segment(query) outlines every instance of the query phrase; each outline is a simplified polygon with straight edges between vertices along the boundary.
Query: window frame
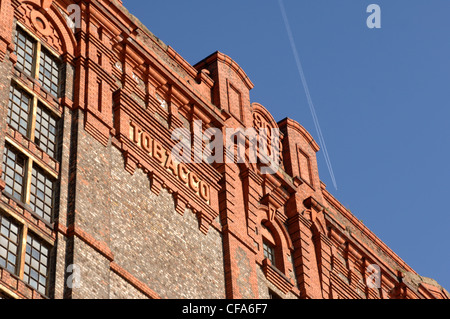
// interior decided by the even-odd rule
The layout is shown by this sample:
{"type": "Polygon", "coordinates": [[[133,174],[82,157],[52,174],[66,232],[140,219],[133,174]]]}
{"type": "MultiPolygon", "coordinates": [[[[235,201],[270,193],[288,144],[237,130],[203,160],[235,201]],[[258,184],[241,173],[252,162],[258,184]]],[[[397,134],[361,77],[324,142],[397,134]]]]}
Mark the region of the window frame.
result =
{"type": "Polygon", "coordinates": [[[28,232],[26,238],[24,235],[25,249],[25,253],[24,258],[22,262],[23,266],[23,273],[21,279],[28,285],[41,294],[47,296],[49,291],[49,286],[51,270],[50,269],[51,265],[52,251],[52,247],[47,243],[39,236],[32,232],[28,232]],[[37,274],[39,278],[42,274],[40,269],[42,265],[45,265],[46,270],[45,279],[45,284],[43,284],[37,279],[37,287],[35,287],[30,283],[33,279],[31,273],[33,269],[37,274]],[[41,258],[37,259],[33,254],[35,249],[34,242],[38,243],[40,249],[38,252],[40,258],[43,254],[41,250],[43,246],[47,251],[46,258],[47,260],[45,264],[41,262],[41,258]],[[38,270],[33,263],[33,259],[37,261],[38,270]],[[42,284],[45,290],[44,292],[39,289],[42,284]],[[29,268],[29,272],[26,271],[27,266],[29,268]],[[28,247],[30,247],[30,252],[28,252],[28,247]],[[28,263],[27,258],[31,259],[28,263]],[[31,239],[32,243],[29,242],[31,239]]]}
{"type": "MultiPolygon", "coordinates": [[[[8,137],[6,137],[5,142],[5,151],[7,145],[11,148],[17,153],[24,157],[26,162],[25,169],[25,173],[23,179],[23,192],[21,200],[14,197],[14,195],[9,193],[4,190],[2,193],[24,206],[34,217],[39,219],[47,225],[51,227],[56,217],[57,209],[55,205],[56,196],[56,192],[58,187],[59,176],[55,173],[50,171],[46,167],[41,165],[40,161],[36,160],[35,157],[18,145],[12,140],[8,137]],[[52,215],[49,222],[43,217],[39,216],[39,213],[34,210],[30,204],[31,200],[31,188],[32,181],[33,167],[37,167],[47,178],[52,180],[53,184],[52,205],[52,215]]],[[[2,171],[2,175],[4,174],[2,171]]]]}
{"type": "MultiPolygon", "coordinates": [[[[33,130],[33,142],[37,147],[48,155],[52,158],[59,162],[59,144],[61,125],[61,115],[57,114],[50,108],[44,103],[38,99],[36,106],[33,110],[33,116],[32,120],[33,130]],[[55,130],[54,137],[54,141],[50,141],[49,134],[46,134],[45,137],[47,139],[47,143],[43,146],[42,137],[43,133],[42,130],[37,131],[37,127],[39,123],[40,129],[42,129],[42,119],[44,113],[47,113],[49,120],[55,120],[55,130]],[[50,150],[49,143],[53,144],[54,148],[50,150]],[[37,133],[39,133],[39,143],[36,142],[37,138],[37,133]],[[41,122],[38,123],[37,117],[40,116],[41,118],[41,122]],[[39,109],[41,109],[41,114],[39,114],[39,109]]],[[[51,124],[49,122],[49,126],[45,129],[49,131],[51,124]]]]}
{"type": "MultiPolygon", "coordinates": [[[[27,135],[25,136],[13,127],[8,122],[8,126],[15,131],[19,133],[34,144],[38,149],[45,153],[51,158],[60,163],[60,153],[59,144],[61,136],[60,135],[62,127],[61,124],[62,119],[62,115],[52,107],[39,96],[34,92],[33,92],[23,84],[16,79],[13,78],[9,88],[13,87],[21,91],[29,96],[31,100],[30,105],[29,117],[28,130],[27,135]],[[44,110],[44,112],[48,113],[50,117],[55,119],[56,123],[55,128],[56,128],[54,145],[53,156],[49,153],[40,145],[36,143],[36,129],[38,110],[39,107],[44,110]]],[[[9,103],[8,105],[8,113],[9,111],[9,103]]]]}
{"type": "MultiPolygon", "coordinates": [[[[22,72],[26,75],[30,77],[35,78],[36,74],[36,63],[37,61],[36,56],[38,53],[38,43],[40,42],[38,38],[37,38],[29,32],[27,30],[24,26],[19,23],[17,23],[17,25],[14,36],[15,52],[16,55],[18,59],[22,57],[16,53],[18,48],[25,49],[18,45],[17,41],[15,40],[19,38],[19,30],[20,28],[20,33],[24,33],[25,40],[29,40],[34,43],[33,44],[32,52],[31,57],[31,70],[26,69],[25,66],[23,68],[19,68],[16,63],[16,68],[22,72]]],[[[25,58],[24,56],[24,60],[26,60],[25,58]]],[[[26,52],[26,47],[25,50],[26,52]]]]}
{"type": "Polygon", "coordinates": [[[267,239],[263,238],[263,252],[264,258],[269,260],[272,266],[276,267],[276,247],[270,242],[267,239]]]}
{"type": "Polygon", "coordinates": [[[0,246],[6,250],[7,254],[6,264],[4,267],[0,266],[1,267],[14,275],[19,275],[21,255],[21,247],[22,229],[21,225],[17,221],[1,211],[0,212],[0,227],[2,228],[2,232],[0,233],[0,237],[6,238],[8,244],[7,248],[0,244],[0,246]],[[17,228],[16,238],[16,242],[12,243],[16,245],[16,253],[11,252],[9,246],[12,242],[10,237],[11,229],[11,225],[14,225],[15,228],[17,228]],[[8,267],[9,255],[11,254],[15,255],[14,271],[12,272],[8,267]],[[3,221],[6,220],[10,224],[8,230],[8,238],[3,233],[3,221]]]}
{"type": "Polygon", "coordinates": [[[10,94],[8,102],[8,110],[7,121],[8,125],[21,134],[24,135],[21,131],[23,125],[20,123],[20,119],[22,119],[22,112],[25,113],[25,111],[22,107],[22,104],[25,104],[24,97],[28,99],[28,104],[27,102],[28,109],[26,112],[26,122],[27,120],[25,131],[25,135],[26,137],[30,136],[31,130],[32,119],[33,111],[33,103],[34,105],[33,96],[29,92],[19,85],[13,81],[10,86],[10,94]],[[19,118],[19,122],[17,124],[17,128],[15,128],[16,122],[13,118],[13,114],[16,114],[19,118]],[[17,97],[16,92],[20,93],[19,104],[16,102],[14,97],[17,97]],[[14,109],[14,105],[19,109],[19,115],[14,109]]]}
{"type": "MultiPolygon", "coordinates": [[[[57,99],[61,96],[62,71],[63,65],[61,59],[46,47],[41,44],[39,47],[39,59],[36,59],[36,64],[40,64],[36,68],[38,74],[35,77],[39,83],[42,89],[49,93],[52,96],[57,99]],[[48,71],[45,67],[48,63],[47,59],[43,57],[45,53],[51,61],[51,62],[56,64],[57,68],[57,83],[55,84],[52,80],[48,78],[45,72],[48,71]],[[55,96],[52,86],[48,89],[46,88],[45,79],[48,79],[50,82],[50,86],[56,85],[56,94],[55,96]],[[43,76],[44,80],[41,80],[41,75],[43,76]],[[41,73],[42,67],[43,69],[41,73]]],[[[52,68],[50,76],[53,76],[53,65],[51,65],[52,68]]]]}
{"type": "MultiPolygon", "coordinates": [[[[27,36],[35,41],[35,49],[33,53],[32,59],[33,63],[32,62],[33,69],[32,74],[28,75],[25,70],[15,66],[16,69],[21,72],[35,80],[39,85],[41,89],[54,98],[57,99],[64,95],[62,91],[62,85],[64,82],[64,72],[63,74],[64,64],[59,53],[55,52],[52,48],[47,45],[40,39],[31,32],[30,32],[26,26],[19,22],[17,23],[15,31],[15,35],[17,34],[17,30],[20,29],[27,36]],[[56,96],[50,91],[45,88],[41,83],[40,79],[41,59],[42,51],[47,51],[52,59],[57,62],[58,68],[58,91],[56,96]]],[[[15,41],[16,37],[14,37],[14,44],[16,45],[15,41]]]]}
{"type": "Polygon", "coordinates": [[[2,178],[5,182],[7,187],[12,188],[12,193],[8,192],[5,188],[4,192],[8,194],[13,198],[21,202],[26,202],[26,196],[27,190],[26,192],[28,169],[28,158],[16,147],[10,143],[5,143],[4,150],[2,156],[2,178]],[[5,157],[9,157],[5,152],[11,152],[15,154],[16,158],[15,163],[14,161],[15,166],[17,165],[17,157],[22,157],[23,161],[22,173],[20,175],[22,179],[21,188],[20,198],[15,197],[16,175],[18,175],[16,167],[10,167],[5,161],[5,157]],[[14,173],[14,177],[8,176],[6,170],[11,169],[14,173]],[[13,180],[13,186],[8,185],[7,180],[9,178],[13,180]]]}
{"type": "Polygon", "coordinates": [[[38,200],[42,202],[44,206],[44,210],[42,212],[38,212],[35,207],[33,210],[33,212],[42,219],[51,224],[54,219],[55,209],[55,194],[57,183],[57,181],[51,176],[40,166],[36,163],[33,163],[32,168],[30,187],[29,191],[27,195],[29,194],[29,201],[27,204],[31,206],[37,207],[37,202],[38,200]],[[41,200],[38,195],[38,191],[42,191],[39,187],[39,179],[38,174],[42,176],[45,179],[43,192],[44,196],[44,200],[41,200]],[[49,220],[45,219],[48,213],[45,210],[46,205],[50,207],[50,215],[48,216],[49,220]],[[49,194],[45,191],[50,187],[46,184],[51,182],[51,194],[49,194]],[[50,196],[51,204],[49,205],[47,204],[45,198],[50,196]],[[33,180],[36,179],[36,185],[33,185],[33,180]],[[36,188],[34,193],[32,188],[36,188]],[[36,171],[36,177],[33,175],[36,171]]]}
{"type": "MultiPolygon", "coordinates": [[[[16,272],[12,273],[6,268],[0,267],[5,271],[6,271],[16,278],[22,281],[26,285],[46,297],[49,297],[50,293],[52,276],[54,269],[54,258],[55,240],[50,238],[50,237],[39,235],[41,231],[34,225],[30,224],[24,219],[16,213],[5,207],[0,207],[0,215],[6,218],[18,227],[18,250],[16,264],[16,272]],[[46,291],[43,293],[31,286],[25,279],[26,254],[27,244],[27,238],[30,236],[37,240],[40,244],[48,249],[47,262],[46,266],[47,270],[46,285],[46,291]]],[[[5,290],[2,294],[8,297],[9,293],[9,290],[5,290]]]]}

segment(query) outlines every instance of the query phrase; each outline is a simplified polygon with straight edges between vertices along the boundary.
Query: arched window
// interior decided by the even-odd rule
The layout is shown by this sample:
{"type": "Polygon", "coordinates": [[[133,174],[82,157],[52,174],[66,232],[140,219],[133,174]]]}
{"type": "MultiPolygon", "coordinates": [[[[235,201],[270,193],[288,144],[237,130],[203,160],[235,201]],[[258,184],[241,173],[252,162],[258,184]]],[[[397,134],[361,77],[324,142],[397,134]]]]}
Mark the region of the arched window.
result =
{"type": "Polygon", "coordinates": [[[270,243],[266,240],[263,240],[263,245],[264,257],[268,259],[270,261],[272,265],[276,265],[275,254],[275,246],[270,243]]]}
{"type": "Polygon", "coordinates": [[[267,222],[263,222],[261,225],[261,230],[263,249],[264,259],[269,260],[272,266],[277,268],[281,270],[282,268],[283,262],[282,258],[281,247],[277,241],[267,222]]]}

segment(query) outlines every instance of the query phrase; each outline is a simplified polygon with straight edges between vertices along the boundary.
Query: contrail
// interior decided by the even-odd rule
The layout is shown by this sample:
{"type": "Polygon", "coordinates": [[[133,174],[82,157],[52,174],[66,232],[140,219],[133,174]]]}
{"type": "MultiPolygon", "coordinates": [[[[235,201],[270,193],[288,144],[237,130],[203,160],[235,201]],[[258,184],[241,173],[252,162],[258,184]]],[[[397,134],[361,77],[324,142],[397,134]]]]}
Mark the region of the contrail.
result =
{"type": "Polygon", "coordinates": [[[283,0],[279,0],[279,3],[282,15],[288,35],[289,39],[297,66],[299,74],[301,78],[313,119],[315,126],[323,152],[325,160],[327,166],[334,186],[337,191],[338,188],[330,158],[327,149],[326,145],[319,122],[316,112],[314,104],[312,100],[308,85],[305,77],[302,65],[290,26],[290,24],[284,7],[283,0]]]}

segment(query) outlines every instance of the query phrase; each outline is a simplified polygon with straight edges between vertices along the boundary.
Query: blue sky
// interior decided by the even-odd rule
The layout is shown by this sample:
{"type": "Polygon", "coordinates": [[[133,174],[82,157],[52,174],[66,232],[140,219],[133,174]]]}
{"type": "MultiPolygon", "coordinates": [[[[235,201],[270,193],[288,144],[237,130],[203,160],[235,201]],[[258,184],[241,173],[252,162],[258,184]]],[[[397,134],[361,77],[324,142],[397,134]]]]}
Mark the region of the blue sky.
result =
{"type": "MultiPolygon", "coordinates": [[[[323,154],[318,155],[320,177],[328,186],[328,190],[420,275],[433,278],[450,291],[450,208],[443,201],[449,196],[450,164],[450,28],[448,22],[449,0],[374,0],[368,1],[356,0],[283,0],[286,10],[337,181],[338,189],[334,188],[323,154]],[[368,29],[366,7],[373,2],[381,7],[381,29],[368,29]]],[[[251,102],[259,102],[269,110],[277,121],[289,116],[299,122],[318,140],[313,120],[291,48],[277,0],[230,0],[226,1],[194,0],[150,1],[124,0],[124,5],[165,43],[171,46],[190,63],[194,64],[215,51],[220,51],[232,57],[245,71],[256,86],[251,92],[251,102]]]]}

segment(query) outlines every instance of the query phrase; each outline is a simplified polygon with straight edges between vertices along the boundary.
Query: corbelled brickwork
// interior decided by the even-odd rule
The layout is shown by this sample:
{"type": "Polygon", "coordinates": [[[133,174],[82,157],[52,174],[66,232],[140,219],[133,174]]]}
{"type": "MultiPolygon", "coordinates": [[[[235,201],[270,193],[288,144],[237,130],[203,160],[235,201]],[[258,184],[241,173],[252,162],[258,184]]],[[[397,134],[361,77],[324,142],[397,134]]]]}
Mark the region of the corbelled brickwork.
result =
{"type": "Polygon", "coordinates": [[[263,105],[251,101],[252,82],[241,67],[224,53],[216,52],[193,66],[157,38],[125,9],[121,1],[0,0],[0,152],[5,155],[1,170],[0,233],[0,297],[8,298],[194,299],[198,298],[375,299],[448,299],[450,295],[433,280],[421,277],[334,198],[320,180],[316,156],[320,149],[310,134],[297,122],[288,118],[277,123],[263,105]],[[206,146],[197,132],[205,133],[212,128],[225,132],[226,128],[280,129],[280,143],[263,146],[273,155],[280,149],[279,168],[274,174],[263,174],[264,156],[254,164],[247,149],[246,160],[232,163],[181,163],[173,159],[171,151],[176,144],[171,133],[178,132],[195,145],[206,146]],[[10,95],[10,87],[20,93],[10,95]]]}

